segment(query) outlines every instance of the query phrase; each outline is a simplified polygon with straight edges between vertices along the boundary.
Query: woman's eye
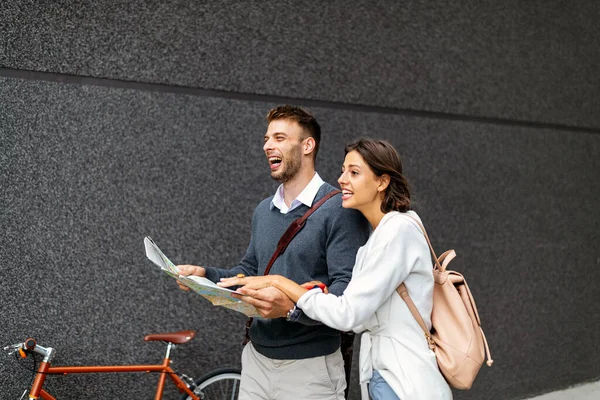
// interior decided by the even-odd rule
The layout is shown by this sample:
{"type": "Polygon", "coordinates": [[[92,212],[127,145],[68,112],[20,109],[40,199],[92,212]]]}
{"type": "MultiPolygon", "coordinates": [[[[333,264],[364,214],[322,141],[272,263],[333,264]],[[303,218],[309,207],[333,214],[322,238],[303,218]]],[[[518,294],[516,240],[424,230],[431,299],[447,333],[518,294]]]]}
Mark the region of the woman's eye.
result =
{"type": "Polygon", "coordinates": [[[358,175],[358,172],[356,171],[351,171],[351,174],[354,176],[358,175]]]}

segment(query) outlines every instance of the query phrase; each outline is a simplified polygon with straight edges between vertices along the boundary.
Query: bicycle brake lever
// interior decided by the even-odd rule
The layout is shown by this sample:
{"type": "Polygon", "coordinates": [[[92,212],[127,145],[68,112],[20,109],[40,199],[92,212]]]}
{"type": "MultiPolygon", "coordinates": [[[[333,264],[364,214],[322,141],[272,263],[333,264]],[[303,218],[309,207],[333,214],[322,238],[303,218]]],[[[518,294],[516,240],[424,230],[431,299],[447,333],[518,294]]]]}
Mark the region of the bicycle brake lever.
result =
{"type": "Polygon", "coordinates": [[[19,352],[19,349],[21,349],[23,344],[21,343],[17,344],[15,344],[7,346],[6,345],[3,349],[4,351],[8,351],[8,354],[9,356],[14,354],[15,353],[19,352]]]}

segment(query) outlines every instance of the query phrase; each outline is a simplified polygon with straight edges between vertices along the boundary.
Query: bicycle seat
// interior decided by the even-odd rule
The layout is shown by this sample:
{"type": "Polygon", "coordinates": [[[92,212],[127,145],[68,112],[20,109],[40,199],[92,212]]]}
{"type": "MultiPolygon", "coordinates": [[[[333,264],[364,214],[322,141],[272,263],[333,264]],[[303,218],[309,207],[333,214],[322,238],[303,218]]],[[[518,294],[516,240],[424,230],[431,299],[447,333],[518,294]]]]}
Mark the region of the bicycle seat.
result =
{"type": "Polygon", "coordinates": [[[195,330],[186,330],[184,331],[165,333],[153,334],[149,334],[144,337],[144,341],[163,341],[172,343],[176,344],[180,344],[187,343],[195,337],[195,330]]]}

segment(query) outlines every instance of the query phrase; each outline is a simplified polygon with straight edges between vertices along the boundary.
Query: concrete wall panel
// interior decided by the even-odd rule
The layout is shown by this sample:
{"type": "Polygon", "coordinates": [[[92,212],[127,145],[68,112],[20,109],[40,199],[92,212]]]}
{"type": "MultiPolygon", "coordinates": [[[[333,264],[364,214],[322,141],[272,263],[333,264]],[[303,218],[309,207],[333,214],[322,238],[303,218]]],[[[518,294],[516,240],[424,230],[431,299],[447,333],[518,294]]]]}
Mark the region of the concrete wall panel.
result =
{"type": "Polygon", "coordinates": [[[257,1],[194,2],[181,0],[161,1],[97,1],[74,4],[68,1],[26,1],[4,1],[0,7],[0,39],[6,42],[0,48],[0,67],[221,90],[445,113],[598,128],[600,103],[598,64],[600,60],[600,7],[598,1],[583,1],[574,5],[559,1],[506,2],[488,1],[418,1],[400,2],[378,1],[331,1],[325,3],[289,0],[272,3],[257,1]]]}
{"type": "MultiPolygon", "coordinates": [[[[142,238],[150,234],[173,261],[230,267],[242,256],[249,239],[249,223],[254,206],[276,189],[261,151],[265,113],[273,104],[154,92],[0,78],[0,95],[2,107],[0,157],[0,223],[2,227],[0,307],[4,329],[0,330],[0,343],[8,344],[33,336],[58,349],[57,364],[159,361],[162,347],[140,340],[148,332],[194,328],[199,332],[195,341],[177,351],[177,367],[199,374],[217,366],[238,366],[244,316],[214,307],[198,296],[180,292],[171,278],[161,275],[145,257],[142,238]]],[[[512,399],[600,377],[597,361],[598,289],[600,259],[593,250],[598,240],[600,141],[596,134],[370,112],[313,108],[325,131],[317,169],[330,182],[337,180],[345,142],[362,135],[388,139],[399,149],[413,190],[415,207],[422,216],[438,253],[453,247],[459,255],[453,266],[468,277],[496,363],[492,369],[484,369],[471,391],[456,393],[456,399],[512,399]]],[[[156,377],[144,375],[125,376],[85,376],[50,379],[49,388],[59,399],[92,396],[117,399],[125,397],[124,385],[132,384],[127,396],[150,398],[156,377]]],[[[0,364],[0,389],[11,399],[20,395],[31,374],[8,361],[0,364]]]]}

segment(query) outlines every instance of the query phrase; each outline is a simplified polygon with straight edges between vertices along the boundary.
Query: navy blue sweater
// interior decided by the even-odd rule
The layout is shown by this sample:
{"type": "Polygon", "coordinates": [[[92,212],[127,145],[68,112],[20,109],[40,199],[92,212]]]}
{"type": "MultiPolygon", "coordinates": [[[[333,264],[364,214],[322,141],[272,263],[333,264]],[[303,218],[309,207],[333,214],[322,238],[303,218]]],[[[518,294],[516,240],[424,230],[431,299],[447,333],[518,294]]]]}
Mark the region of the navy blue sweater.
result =
{"type": "MultiPolygon", "coordinates": [[[[331,293],[341,295],[350,281],[357,251],[367,240],[370,230],[367,220],[356,210],[344,209],[341,205],[341,195],[336,195],[327,201],[309,217],[303,229],[296,235],[282,255],[276,260],[271,269],[270,274],[282,275],[300,284],[316,279],[326,284],[331,293]]],[[[255,318],[250,331],[250,338],[256,350],[267,357],[275,359],[301,359],[331,354],[340,347],[340,332],[302,315],[297,322],[289,322],[282,318],[271,319],[255,318]]],[[[241,273],[248,276],[263,275],[281,237],[292,221],[300,217],[309,209],[304,204],[284,215],[276,208],[271,209],[272,196],[260,202],[255,211],[252,220],[252,236],[246,253],[239,265],[229,269],[206,268],[206,277],[216,283],[221,277],[229,277],[241,273]]],[[[335,188],[325,182],[318,191],[313,204],[335,188]]]]}

